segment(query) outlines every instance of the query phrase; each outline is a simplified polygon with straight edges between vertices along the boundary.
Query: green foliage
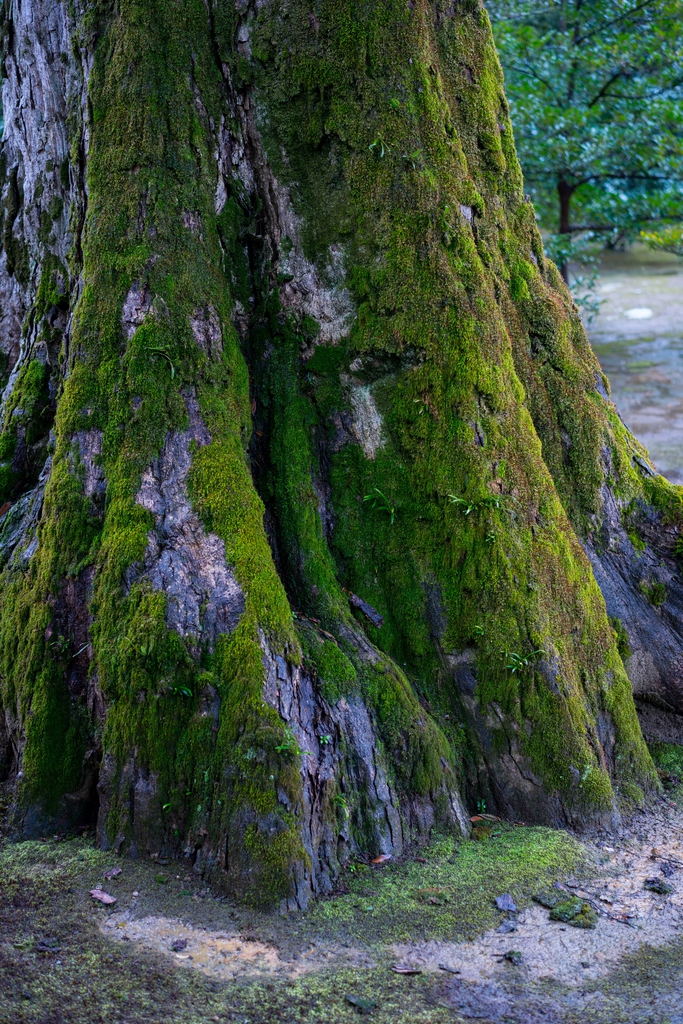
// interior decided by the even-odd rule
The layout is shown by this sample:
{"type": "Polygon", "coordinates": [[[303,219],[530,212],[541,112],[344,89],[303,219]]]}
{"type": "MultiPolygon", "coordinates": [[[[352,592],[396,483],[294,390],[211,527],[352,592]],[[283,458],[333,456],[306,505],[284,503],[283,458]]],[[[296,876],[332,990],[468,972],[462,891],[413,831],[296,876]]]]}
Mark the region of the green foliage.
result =
{"type": "Polygon", "coordinates": [[[493,496],[489,496],[476,500],[471,501],[449,494],[449,498],[452,504],[456,504],[463,509],[465,515],[469,515],[472,511],[478,511],[488,509],[499,509],[503,506],[506,496],[497,497],[493,496]]]}
{"type": "Polygon", "coordinates": [[[573,0],[494,0],[488,5],[504,70],[519,154],[526,182],[544,224],[557,234],[548,241],[550,255],[563,267],[571,256],[581,255],[573,241],[567,242],[580,236],[579,251],[595,238],[603,241],[636,236],[645,224],[679,219],[683,213],[679,185],[683,160],[681,103],[683,75],[683,9],[679,0],[596,0],[588,4],[573,0]]]}
{"type": "Polygon", "coordinates": [[[640,235],[641,240],[654,249],[670,253],[683,258],[683,228],[678,225],[670,225],[655,231],[643,231],[640,235]]]}
{"type": "Polygon", "coordinates": [[[514,651],[504,651],[508,669],[513,675],[526,669],[545,653],[542,648],[531,652],[521,654],[514,651]]]}
{"type": "Polygon", "coordinates": [[[394,525],[395,509],[388,498],[379,488],[375,487],[372,494],[366,495],[363,500],[366,501],[372,501],[372,508],[377,508],[385,512],[389,515],[391,525],[394,525]]]}

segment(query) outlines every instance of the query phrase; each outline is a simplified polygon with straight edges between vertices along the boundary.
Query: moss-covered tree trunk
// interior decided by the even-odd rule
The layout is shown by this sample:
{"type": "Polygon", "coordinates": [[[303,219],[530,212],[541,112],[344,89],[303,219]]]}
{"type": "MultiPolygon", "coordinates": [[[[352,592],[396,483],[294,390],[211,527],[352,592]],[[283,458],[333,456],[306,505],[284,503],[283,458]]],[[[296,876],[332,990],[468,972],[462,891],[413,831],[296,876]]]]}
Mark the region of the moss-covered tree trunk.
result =
{"type": "Polygon", "coordinates": [[[394,853],[433,827],[467,828],[466,804],[539,821],[579,823],[608,817],[656,785],[624,665],[629,639],[634,677],[669,706],[668,728],[683,710],[678,610],[683,599],[674,556],[682,507],[679,492],[652,473],[646,455],[619,421],[569,295],[544,251],[522,181],[487,15],[474,0],[20,0],[3,0],[2,323],[5,382],[0,416],[1,702],[0,755],[18,833],[96,822],[99,841],[126,855],[183,854],[203,873],[253,901],[299,903],[327,888],[353,851],[394,853]]]}

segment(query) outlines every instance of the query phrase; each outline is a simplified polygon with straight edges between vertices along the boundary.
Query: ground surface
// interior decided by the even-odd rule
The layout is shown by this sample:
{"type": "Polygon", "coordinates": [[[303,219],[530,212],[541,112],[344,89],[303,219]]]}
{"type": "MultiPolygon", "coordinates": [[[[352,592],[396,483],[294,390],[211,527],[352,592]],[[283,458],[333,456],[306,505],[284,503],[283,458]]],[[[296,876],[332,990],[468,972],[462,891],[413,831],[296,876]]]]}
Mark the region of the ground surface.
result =
{"type": "Polygon", "coordinates": [[[589,336],[604,371],[610,380],[613,398],[627,426],[647,448],[658,470],[674,483],[683,483],[683,291],[683,262],[672,255],[657,253],[637,245],[626,253],[606,253],[601,257],[598,295],[603,301],[600,312],[588,329],[589,336]]]}
{"type": "Polygon", "coordinates": [[[683,748],[657,750],[668,792],[663,800],[612,833],[581,840],[564,832],[486,820],[477,822],[472,840],[438,837],[403,861],[375,867],[359,860],[346,875],[337,894],[300,915],[267,914],[235,906],[181,865],[117,860],[95,849],[87,838],[49,838],[41,842],[5,843],[0,849],[0,1022],[52,1024],[231,1021],[244,1024],[350,1022],[364,1015],[380,1024],[437,1024],[462,1021],[575,1024],[683,1024],[683,768],[683,748]],[[574,892],[600,912],[595,930],[585,930],[554,920],[532,897],[554,892],[559,883],[563,900],[574,892]],[[98,885],[117,900],[104,907],[89,895],[98,885]],[[674,888],[669,894],[652,893],[643,884],[653,878],[674,888]],[[500,912],[494,898],[509,895],[518,912],[500,912]],[[521,963],[509,962],[501,954],[521,953],[521,963]],[[122,869],[115,878],[104,879],[111,867],[122,869]],[[396,974],[394,965],[421,973],[396,974]]]}

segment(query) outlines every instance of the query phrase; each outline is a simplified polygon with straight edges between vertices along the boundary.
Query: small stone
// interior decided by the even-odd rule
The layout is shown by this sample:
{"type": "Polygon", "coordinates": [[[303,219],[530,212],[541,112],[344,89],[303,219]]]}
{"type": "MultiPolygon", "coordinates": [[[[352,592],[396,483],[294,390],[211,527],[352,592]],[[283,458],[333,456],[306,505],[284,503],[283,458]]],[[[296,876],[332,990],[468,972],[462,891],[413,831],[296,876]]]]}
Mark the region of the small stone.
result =
{"type": "Polygon", "coordinates": [[[557,890],[549,890],[551,891],[542,892],[533,896],[533,900],[546,908],[551,910],[563,903],[569,898],[567,893],[557,890]]]}
{"type": "Polygon", "coordinates": [[[517,907],[511,895],[506,893],[495,898],[495,902],[499,910],[513,913],[517,913],[517,907]]]}
{"type": "Polygon", "coordinates": [[[176,952],[180,952],[186,949],[188,944],[188,940],[184,938],[178,938],[173,940],[170,947],[172,951],[176,952]]]}
{"type": "Polygon", "coordinates": [[[673,864],[669,861],[666,860],[661,862],[660,868],[661,872],[665,877],[669,878],[674,876],[676,870],[673,864]]]}
{"type": "Polygon", "coordinates": [[[550,916],[550,920],[566,923],[570,921],[580,913],[582,909],[583,903],[578,897],[573,896],[568,899],[565,899],[557,904],[551,909],[550,916]]]}
{"type": "Polygon", "coordinates": [[[516,950],[510,950],[503,954],[503,959],[508,962],[516,966],[521,965],[523,958],[521,952],[516,950]]]}
{"type": "Polygon", "coordinates": [[[589,903],[584,902],[581,910],[578,915],[568,922],[569,926],[577,928],[588,929],[593,929],[597,926],[598,916],[596,911],[591,907],[589,903]]]}
{"type": "Polygon", "coordinates": [[[644,888],[647,890],[660,895],[669,895],[674,893],[675,889],[670,883],[658,878],[645,879],[644,888]]]}
{"type": "Polygon", "coordinates": [[[502,921],[498,928],[496,929],[497,933],[504,934],[515,932],[517,929],[517,921],[513,918],[509,918],[502,921]]]}

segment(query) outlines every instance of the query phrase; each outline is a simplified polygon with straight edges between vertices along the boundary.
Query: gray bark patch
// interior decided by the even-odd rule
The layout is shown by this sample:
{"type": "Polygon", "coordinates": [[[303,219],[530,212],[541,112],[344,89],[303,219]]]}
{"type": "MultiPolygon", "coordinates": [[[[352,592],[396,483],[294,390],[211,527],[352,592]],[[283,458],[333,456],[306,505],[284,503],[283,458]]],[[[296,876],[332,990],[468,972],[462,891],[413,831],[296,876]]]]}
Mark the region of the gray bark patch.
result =
{"type": "Polygon", "coordinates": [[[97,428],[86,431],[79,431],[74,436],[74,441],[77,445],[84,468],[84,475],[83,479],[84,493],[87,498],[102,494],[106,489],[106,482],[102,468],[99,461],[102,451],[103,432],[97,428]]]}
{"type": "Polygon", "coordinates": [[[127,339],[130,340],[137,329],[144,321],[152,305],[149,289],[145,286],[140,287],[139,283],[134,281],[125,299],[122,311],[122,322],[127,339]]]}
{"type": "Polygon", "coordinates": [[[226,561],[224,543],[215,533],[206,533],[188,498],[186,485],[191,463],[191,442],[205,446],[211,440],[200,418],[195,398],[186,398],[191,422],[190,428],[183,432],[170,431],[159,456],[143,474],[136,501],[154,515],[155,526],[148,536],[148,545],[142,569],[135,577],[149,580],[154,588],[163,592],[167,597],[166,624],[184,637],[207,642],[211,648],[217,637],[235,630],[245,608],[244,596],[232,570],[226,561]]]}
{"type": "Polygon", "coordinates": [[[375,459],[377,452],[384,444],[382,428],[382,418],[375,403],[370,386],[353,386],[350,390],[349,396],[353,412],[353,432],[367,459],[371,461],[375,459]]]}
{"type": "Polygon", "coordinates": [[[190,323],[196,342],[210,358],[216,358],[220,356],[223,348],[221,324],[218,315],[212,306],[205,309],[196,309],[190,319],[190,323]]]}

